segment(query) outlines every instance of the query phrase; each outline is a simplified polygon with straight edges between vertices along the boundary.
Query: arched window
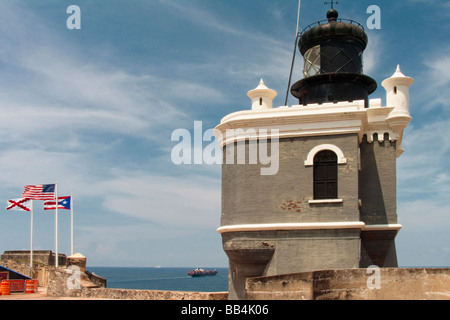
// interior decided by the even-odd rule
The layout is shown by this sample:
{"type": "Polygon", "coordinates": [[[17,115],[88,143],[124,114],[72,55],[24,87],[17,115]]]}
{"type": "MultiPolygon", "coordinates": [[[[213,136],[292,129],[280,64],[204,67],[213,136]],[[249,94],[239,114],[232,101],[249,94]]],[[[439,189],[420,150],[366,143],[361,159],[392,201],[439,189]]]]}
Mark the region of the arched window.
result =
{"type": "Polygon", "coordinates": [[[327,149],[316,154],[314,158],[314,200],[327,199],[336,199],[338,195],[338,169],[337,165],[338,161],[336,153],[327,149]]]}

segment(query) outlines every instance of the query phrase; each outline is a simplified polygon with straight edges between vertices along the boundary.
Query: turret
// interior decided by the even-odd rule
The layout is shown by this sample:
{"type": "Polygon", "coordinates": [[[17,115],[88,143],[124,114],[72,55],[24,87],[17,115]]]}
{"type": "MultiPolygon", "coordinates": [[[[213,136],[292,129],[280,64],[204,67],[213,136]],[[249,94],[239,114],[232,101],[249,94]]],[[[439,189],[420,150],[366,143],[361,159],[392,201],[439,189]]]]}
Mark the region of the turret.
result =
{"type": "Polygon", "coordinates": [[[268,88],[264,83],[263,79],[261,79],[259,85],[254,89],[248,92],[248,96],[252,101],[252,110],[256,110],[271,109],[273,106],[273,100],[277,95],[276,91],[268,88]]]}
{"type": "Polygon", "coordinates": [[[382,84],[386,91],[386,107],[394,107],[393,111],[391,111],[386,120],[391,128],[398,136],[398,147],[397,156],[399,156],[403,153],[402,142],[403,132],[412,119],[409,110],[409,89],[415,80],[410,77],[405,76],[401,71],[399,65],[398,65],[395,73],[389,78],[383,81],[382,84]]]}
{"type": "Polygon", "coordinates": [[[398,65],[396,72],[389,78],[383,81],[382,84],[386,91],[386,106],[390,107],[394,107],[394,109],[389,115],[387,119],[390,125],[393,129],[404,129],[408,124],[411,120],[409,109],[409,87],[413,84],[414,80],[410,77],[405,76],[401,71],[398,65]]]}

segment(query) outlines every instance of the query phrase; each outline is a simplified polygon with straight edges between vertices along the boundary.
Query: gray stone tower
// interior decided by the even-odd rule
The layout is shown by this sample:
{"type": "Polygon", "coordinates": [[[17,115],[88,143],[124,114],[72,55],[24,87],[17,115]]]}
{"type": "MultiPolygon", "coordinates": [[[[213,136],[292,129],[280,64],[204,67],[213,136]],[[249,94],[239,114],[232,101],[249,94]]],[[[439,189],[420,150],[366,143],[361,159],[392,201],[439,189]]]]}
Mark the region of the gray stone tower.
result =
{"type": "Polygon", "coordinates": [[[268,88],[262,80],[258,87],[248,93],[251,100],[251,110],[237,112],[226,116],[216,128],[216,135],[223,152],[222,179],[222,205],[221,226],[218,230],[222,237],[223,248],[229,259],[229,299],[245,299],[245,280],[249,277],[266,276],[324,269],[355,268],[377,265],[381,267],[397,267],[395,237],[401,227],[397,222],[396,201],[396,159],[404,152],[401,145],[404,129],[411,120],[409,112],[409,88],[414,80],[403,75],[399,69],[381,84],[386,90],[386,106],[381,106],[381,99],[367,99],[376,87],[376,81],[362,74],[362,55],[367,43],[367,37],[362,26],[352,21],[339,20],[335,9],[327,13],[328,21],[309,26],[300,36],[299,48],[304,58],[304,78],[292,86],[291,93],[299,99],[299,105],[272,107],[276,92],[268,88]]]}

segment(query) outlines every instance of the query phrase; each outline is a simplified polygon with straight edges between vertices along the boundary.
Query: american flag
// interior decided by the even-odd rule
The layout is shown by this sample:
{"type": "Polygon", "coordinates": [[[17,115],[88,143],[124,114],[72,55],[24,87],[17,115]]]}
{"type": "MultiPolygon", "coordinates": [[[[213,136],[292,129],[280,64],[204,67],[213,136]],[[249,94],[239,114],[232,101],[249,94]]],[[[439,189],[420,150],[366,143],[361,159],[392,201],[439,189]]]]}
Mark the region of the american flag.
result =
{"type": "MultiPolygon", "coordinates": [[[[62,209],[69,210],[71,209],[70,204],[71,206],[71,198],[70,196],[67,196],[63,197],[58,197],[58,209],[62,209]]],[[[48,200],[44,201],[44,210],[55,210],[56,208],[56,203],[54,199],[52,200],[48,200]]]]}
{"type": "Polygon", "coordinates": [[[25,198],[33,200],[54,200],[55,198],[55,184],[45,184],[43,185],[29,185],[25,186],[25,189],[22,195],[23,198],[25,198]]]}

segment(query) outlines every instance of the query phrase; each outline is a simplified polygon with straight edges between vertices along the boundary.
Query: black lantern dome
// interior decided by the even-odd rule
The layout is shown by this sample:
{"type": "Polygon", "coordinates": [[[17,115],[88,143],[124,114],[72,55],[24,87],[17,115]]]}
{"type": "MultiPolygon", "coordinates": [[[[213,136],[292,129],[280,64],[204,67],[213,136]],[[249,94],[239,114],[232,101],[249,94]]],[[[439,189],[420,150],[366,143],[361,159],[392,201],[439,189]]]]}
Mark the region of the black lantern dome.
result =
{"type": "Polygon", "coordinates": [[[318,22],[306,27],[300,35],[299,44],[299,49],[304,59],[304,74],[305,78],[295,83],[291,88],[292,95],[299,99],[299,103],[303,105],[315,103],[362,100],[368,101],[368,96],[376,90],[377,86],[375,80],[363,74],[363,53],[369,41],[362,25],[351,20],[338,19],[338,12],[334,9],[327,11],[327,20],[318,22]]]}

